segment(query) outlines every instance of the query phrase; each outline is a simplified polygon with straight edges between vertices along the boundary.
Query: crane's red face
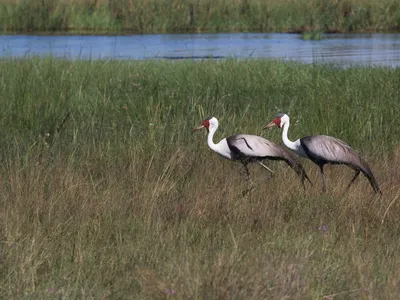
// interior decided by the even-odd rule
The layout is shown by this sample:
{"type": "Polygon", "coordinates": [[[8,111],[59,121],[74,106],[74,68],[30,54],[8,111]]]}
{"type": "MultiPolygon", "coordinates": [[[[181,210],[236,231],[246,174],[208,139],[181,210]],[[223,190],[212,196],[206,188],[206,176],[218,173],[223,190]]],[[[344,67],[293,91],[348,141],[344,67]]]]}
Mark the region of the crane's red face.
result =
{"type": "Polygon", "coordinates": [[[277,118],[274,118],[272,122],[271,122],[262,129],[264,129],[275,126],[275,125],[279,128],[281,128],[281,118],[279,117],[275,117],[277,118]]]}
{"type": "Polygon", "coordinates": [[[193,133],[203,128],[206,128],[208,132],[210,124],[209,121],[209,119],[205,119],[207,120],[204,120],[200,126],[196,127],[193,131],[193,133]]]}

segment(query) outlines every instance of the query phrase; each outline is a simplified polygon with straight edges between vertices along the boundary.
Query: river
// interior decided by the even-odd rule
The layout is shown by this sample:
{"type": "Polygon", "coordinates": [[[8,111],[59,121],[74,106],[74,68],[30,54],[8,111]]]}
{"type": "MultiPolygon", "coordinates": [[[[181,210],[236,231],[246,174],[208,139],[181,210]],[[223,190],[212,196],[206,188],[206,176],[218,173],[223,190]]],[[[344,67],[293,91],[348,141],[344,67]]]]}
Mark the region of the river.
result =
{"type": "Polygon", "coordinates": [[[374,65],[396,67],[400,67],[400,34],[330,34],[324,35],[322,40],[315,41],[309,40],[303,40],[300,34],[260,33],[229,33],[225,34],[156,34],[113,36],[52,35],[0,35],[0,58],[16,58],[38,56],[51,56],[72,59],[112,59],[135,60],[162,59],[215,59],[236,58],[240,59],[267,58],[301,61],[307,63],[331,63],[337,65],[374,65]]]}

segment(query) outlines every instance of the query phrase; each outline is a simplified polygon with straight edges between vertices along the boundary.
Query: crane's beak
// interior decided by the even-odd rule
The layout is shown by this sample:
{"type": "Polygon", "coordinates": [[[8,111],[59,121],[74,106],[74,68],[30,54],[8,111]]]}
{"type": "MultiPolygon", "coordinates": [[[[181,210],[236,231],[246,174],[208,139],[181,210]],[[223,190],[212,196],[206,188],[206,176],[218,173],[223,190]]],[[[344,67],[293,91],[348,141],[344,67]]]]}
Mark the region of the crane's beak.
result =
{"type": "Polygon", "coordinates": [[[201,125],[193,129],[193,133],[205,127],[204,125],[201,125]]]}
{"type": "Polygon", "coordinates": [[[277,124],[273,121],[271,122],[267,125],[264,127],[263,126],[263,130],[274,126],[277,124]]]}

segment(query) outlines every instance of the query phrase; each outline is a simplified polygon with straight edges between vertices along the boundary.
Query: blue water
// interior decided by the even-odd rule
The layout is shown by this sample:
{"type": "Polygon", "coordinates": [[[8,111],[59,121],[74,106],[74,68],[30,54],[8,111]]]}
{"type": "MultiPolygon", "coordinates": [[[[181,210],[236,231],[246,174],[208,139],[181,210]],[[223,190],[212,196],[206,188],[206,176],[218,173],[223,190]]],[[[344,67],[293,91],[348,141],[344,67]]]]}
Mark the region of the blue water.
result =
{"type": "Polygon", "coordinates": [[[300,35],[294,34],[244,33],[230,33],[228,34],[161,34],[118,36],[66,36],[8,35],[0,35],[0,57],[15,57],[52,56],[73,59],[117,59],[132,60],[155,59],[222,59],[232,57],[240,59],[263,58],[275,58],[299,61],[307,63],[332,63],[342,65],[379,65],[396,67],[400,66],[400,34],[335,34],[325,35],[323,40],[317,41],[303,41],[300,35]]]}

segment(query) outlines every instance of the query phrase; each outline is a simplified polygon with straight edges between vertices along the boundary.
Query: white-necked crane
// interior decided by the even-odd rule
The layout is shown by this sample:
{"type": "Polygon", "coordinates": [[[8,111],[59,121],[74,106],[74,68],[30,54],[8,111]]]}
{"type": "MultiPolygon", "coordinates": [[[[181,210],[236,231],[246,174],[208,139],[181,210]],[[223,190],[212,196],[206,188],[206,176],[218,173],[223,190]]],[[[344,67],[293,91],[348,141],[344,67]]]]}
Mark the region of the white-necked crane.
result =
{"type": "Polygon", "coordinates": [[[275,160],[280,160],[284,161],[300,176],[303,187],[305,188],[304,181],[306,179],[312,184],[299,160],[296,155],[281,146],[269,141],[262,137],[254,135],[242,134],[235,135],[222,139],[219,143],[215,144],[213,141],[213,137],[219,125],[218,120],[214,117],[209,117],[202,122],[200,126],[196,127],[193,131],[194,132],[203,128],[206,128],[208,132],[207,142],[209,147],[215,152],[228,159],[241,162],[246,173],[247,178],[251,183],[250,174],[247,165],[254,162],[258,163],[273,175],[273,171],[263,164],[262,161],[266,159],[275,160]]]}
{"type": "Polygon", "coordinates": [[[368,165],[349,145],[338,139],[330,136],[322,135],[308,136],[297,140],[293,142],[288,139],[288,131],[290,124],[290,120],[289,116],[283,113],[279,113],[268,125],[263,128],[265,129],[276,125],[282,129],[282,138],[284,145],[299,155],[309,159],[319,166],[323,184],[322,190],[326,193],[326,187],[324,171],[323,169],[325,164],[344,164],[355,170],[355,174],[354,176],[348,185],[346,191],[357,178],[361,172],[366,176],[375,192],[382,194],[378,184],[371,170],[368,165]]]}

